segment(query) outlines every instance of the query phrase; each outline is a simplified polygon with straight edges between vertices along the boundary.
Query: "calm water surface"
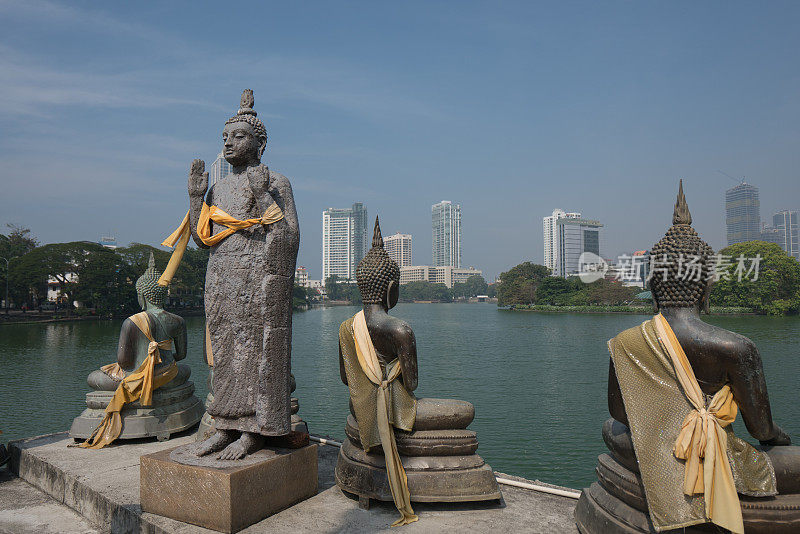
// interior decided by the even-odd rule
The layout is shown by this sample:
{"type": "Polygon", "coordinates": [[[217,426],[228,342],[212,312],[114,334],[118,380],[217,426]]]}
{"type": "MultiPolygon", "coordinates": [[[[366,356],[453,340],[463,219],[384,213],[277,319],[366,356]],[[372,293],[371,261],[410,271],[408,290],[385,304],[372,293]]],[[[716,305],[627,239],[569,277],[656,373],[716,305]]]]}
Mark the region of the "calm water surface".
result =
{"type": "MultiPolygon", "coordinates": [[[[492,304],[401,304],[391,313],[412,323],[417,339],[420,379],[417,396],[462,398],[476,405],[476,419],[470,428],[478,432],[479,452],[496,470],[577,488],[590,484],[597,455],[605,449],[599,431],[608,414],[605,400],[608,360],[606,341],[622,330],[641,323],[647,316],[525,313],[499,310],[492,304]]],[[[114,361],[121,320],[73,323],[0,326],[0,428],[2,441],[67,430],[72,420],[84,408],[85,375],[102,365],[114,361]]],[[[338,307],[295,313],[294,320],[292,368],[297,380],[301,414],[313,433],[343,438],[349,390],[340,382],[338,366],[338,325],[359,310],[354,307],[338,307]]],[[[756,341],[763,357],[774,416],[786,431],[800,444],[800,409],[797,403],[797,380],[800,375],[800,318],[734,317],[710,317],[710,322],[745,335],[756,341]]],[[[207,370],[202,357],[203,318],[188,318],[189,352],[187,359],[199,397],[205,398],[207,370]]],[[[742,423],[737,420],[737,434],[745,436],[742,423]]]]}

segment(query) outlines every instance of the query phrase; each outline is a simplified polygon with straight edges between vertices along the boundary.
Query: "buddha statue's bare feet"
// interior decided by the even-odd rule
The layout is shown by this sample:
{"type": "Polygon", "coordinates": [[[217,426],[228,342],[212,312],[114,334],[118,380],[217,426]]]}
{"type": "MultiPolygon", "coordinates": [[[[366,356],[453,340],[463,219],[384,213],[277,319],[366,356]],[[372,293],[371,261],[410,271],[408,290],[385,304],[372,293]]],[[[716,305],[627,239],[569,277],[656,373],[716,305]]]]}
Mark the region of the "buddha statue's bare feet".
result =
{"type": "Polygon", "coordinates": [[[195,452],[198,457],[207,455],[221,450],[236,440],[237,433],[230,430],[216,430],[215,434],[199,443],[195,448],[195,452]]]}
{"type": "Polygon", "coordinates": [[[240,438],[229,445],[216,457],[221,460],[238,460],[262,448],[265,442],[265,438],[258,434],[247,432],[242,432],[240,438]]]}

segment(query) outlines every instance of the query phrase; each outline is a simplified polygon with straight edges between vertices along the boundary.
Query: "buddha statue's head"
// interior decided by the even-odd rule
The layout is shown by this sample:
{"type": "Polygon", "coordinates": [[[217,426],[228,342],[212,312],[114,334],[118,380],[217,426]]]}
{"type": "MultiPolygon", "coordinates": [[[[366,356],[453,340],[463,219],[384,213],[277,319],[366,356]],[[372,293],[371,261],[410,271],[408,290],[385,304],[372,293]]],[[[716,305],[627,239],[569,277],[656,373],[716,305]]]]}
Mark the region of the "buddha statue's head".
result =
{"type": "Polygon", "coordinates": [[[136,288],[138,301],[142,309],[146,309],[148,303],[158,308],[163,308],[167,293],[167,286],[159,284],[160,273],[156,270],[154,257],[151,251],[147,271],[136,280],[136,288]]]}
{"type": "Polygon", "coordinates": [[[242,93],[240,108],[234,116],[227,120],[223,132],[223,154],[227,162],[234,166],[241,166],[259,163],[267,143],[267,135],[265,127],[261,120],[257,118],[257,112],[253,109],[254,99],[252,90],[247,89],[242,93]]]}
{"type": "Polygon", "coordinates": [[[356,271],[356,278],[358,286],[364,305],[379,304],[387,311],[396,305],[399,297],[400,270],[397,264],[387,253],[384,248],[378,217],[376,217],[372,247],[358,264],[356,271]]]}
{"type": "Polygon", "coordinates": [[[660,310],[664,308],[702,308],[708,311],[708,298],[712,283],[709,274],[713,250],[698,234],[691,225],[692,219],[684,194],[681,180],[673,217],[673,224],[662,239],[651,249],[652,269],[650,287],[656,307],[660,310]]]}

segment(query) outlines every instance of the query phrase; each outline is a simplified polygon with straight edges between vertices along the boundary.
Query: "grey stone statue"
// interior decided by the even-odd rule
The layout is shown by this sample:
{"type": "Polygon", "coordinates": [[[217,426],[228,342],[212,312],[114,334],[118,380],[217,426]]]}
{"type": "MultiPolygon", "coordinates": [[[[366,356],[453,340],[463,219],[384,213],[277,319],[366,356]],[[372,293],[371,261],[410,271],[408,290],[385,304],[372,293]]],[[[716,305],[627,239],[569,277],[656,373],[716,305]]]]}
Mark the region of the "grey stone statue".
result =
{"type": "MultiPolygon", "coordinates": [[[[119,439],[129,439],[155,436],[164,439],[197,423],[203,415],[202,403],[194,394],[194,384],[189,380],[191,369],[183,364],[177,364],[177,372],[174,377],[154,391],[152,405],[144,406],[138,401],[125,405],[120,413],[123,424],[119,439]]],[[[75,419],[70,431],[71,438],[88,439],[105,414],[105,410],[122,380],[136,372],[147,358],[150,341],[132,319],[128,318],[122,324],[117,352],[117,361],[89,374],[87,381],[92,390],[86,397],[87,409],[75,419]]],[[[163,309],[168,287],[158,284],[160,272],[156,271],[154,259],[151,252],[148,269],[136,282],[137,298],[144,312],[153,338],[157,340],[172,340],[172,348],[163,348],[158,351],[160,361],[153,366],[156,379],[187,356],[187,331],[184,319],[163,309]]]]}
{"type": "Polygon", "coordinates": [[[200,456],[217,453],[220,460],[239,459],[262,447],[267,436],[285,436],[291,432],[290,373],[292,294],[299,241],[299,228],[291,186],[288,179],[260,164],[267,142],[265,127],[253,108],[253,91],[245,90],[238,113],[227,121],[222,133],[224,158],[233,166],[232,173],[210,187],[203,160],[192,162],[188,183],[192,236],[199,247],[211,249],[207,270],[205,292],[205,310],[214,364],[213,387],[214,399],[208,409],[216,424],[216,433],[197,445],[196,454],[200,456]],[[229,234],[219,239],[219,232],[229,234]]]}

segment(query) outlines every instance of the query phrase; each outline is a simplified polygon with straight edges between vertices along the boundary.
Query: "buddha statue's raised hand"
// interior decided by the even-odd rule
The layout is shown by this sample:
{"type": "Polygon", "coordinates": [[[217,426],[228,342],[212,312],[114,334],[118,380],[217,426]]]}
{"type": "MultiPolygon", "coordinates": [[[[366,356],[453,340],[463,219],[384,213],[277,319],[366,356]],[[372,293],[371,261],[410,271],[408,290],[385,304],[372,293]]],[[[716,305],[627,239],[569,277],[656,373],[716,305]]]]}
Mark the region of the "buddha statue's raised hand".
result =
{"type": "Polygon", "coordinates": [[[247,168],[247,176],[250,187],[253,194],[258,200],[263,199],[269,194],[270,178],[268,168],[264,165],[258,165],[247,168]]]}
{"type": "Polygon", "coordinates": [[[191,165],[188,181],[188,192],[191,197],[204,197],[208,188],[208,172],[205,172],[205,164],[203,160],[199,159],[194,159],[191,165]]]}

